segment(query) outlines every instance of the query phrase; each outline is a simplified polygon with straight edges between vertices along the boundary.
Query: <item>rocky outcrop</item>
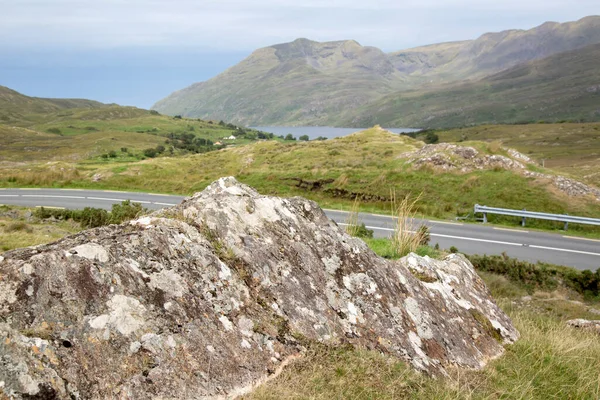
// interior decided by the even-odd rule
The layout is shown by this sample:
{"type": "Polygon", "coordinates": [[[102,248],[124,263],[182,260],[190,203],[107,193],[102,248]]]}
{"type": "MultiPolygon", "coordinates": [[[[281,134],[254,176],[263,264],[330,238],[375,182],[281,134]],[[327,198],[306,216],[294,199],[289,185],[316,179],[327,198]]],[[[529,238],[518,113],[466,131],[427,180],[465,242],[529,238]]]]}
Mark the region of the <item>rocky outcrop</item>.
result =
{"type": "Polygon", "coordinates": [[[516,172],[526,177],[549,181],[556,189],[571,197],[593,196],[600,201],[600,190],[573,179],[558,175],[551,175],[533,171],[527,169],[525,164],[529,164],[533,162],[529,157],[513,149],[503,148],[511,156],[480,154],[475,148],[447,143],[425,145],[417,150],[400,155],[399,158],[406,159],[408,163],[418,168],[428,166],[440,171],[455,171],[463,173],[467,173],[477,170],[502,169],[516,172]]]}
{"type": "Polygon", "coordinates": [[[570,326],[574,328],[578,328],[587,330],[595,333],[600,335],[600,320],[573,319],[575,320],[570,320],[566,322],[568,326],[570,326]]]}
{"type": "Polygon", "coordinates": [[[372,349],[401,358],[419,370],[432,374],[444,374],[448,365],[478,369],[503,352],[503,344],[514,342],[519,336],[508,317],[495,304],[486,287],[464,256],[453,254],[442,261],[410,255],[397,262],[379,258],[361,240],[348,236],[313,202],[300,198],[286,199],[264,196],[230,178],[223,178],[176,207],[128,223],[89,230],[51,244],[8,252],[0,258],[0,391],[8,397],[62,399],[115,398],[129,399],[228,398],[249,391],[317,341],[329,346],[346,345],[372,349]]]}
{"type": "Polygon", "coordinates": [[[492,155],[480,154],[474,147],[463,146],[447,143],[441,143],[439,144],[428,144],[415,151],[403,154],[399,158],[405,158],[410,163],[418,167],[427,165],[440,170],[448,171],[455,170],[465,173],[477,170],[499,168],[509,170],[523,170],[525,167],[521,162],[502,155],[492,155]]]}

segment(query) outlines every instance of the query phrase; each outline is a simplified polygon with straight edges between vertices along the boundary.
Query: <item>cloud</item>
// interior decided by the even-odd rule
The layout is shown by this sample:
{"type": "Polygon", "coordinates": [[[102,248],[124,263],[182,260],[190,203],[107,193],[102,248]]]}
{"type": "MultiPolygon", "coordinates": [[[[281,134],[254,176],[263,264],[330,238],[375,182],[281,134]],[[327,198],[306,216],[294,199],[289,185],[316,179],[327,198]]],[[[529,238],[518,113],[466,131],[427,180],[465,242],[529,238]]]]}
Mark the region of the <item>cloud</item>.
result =
{"type": "Polygon", "coordinates": [[[597,11],[597,0],[403,0],[334,0],[326,1],[308,0],[301,2],[289,0],[206,0],[202,1],[184,0],[0,0],[0,47],[44,47],[114,48],[163,46],[219,49],[229,51],[250,51],[256,48],[301,37],[322,40],[354,39],[364,44],[377,46],[389,51],[440,41],[474,38],[485,32],[513,28],[529,28],[548,20],[564,21],[577,19],[597,11]]]}

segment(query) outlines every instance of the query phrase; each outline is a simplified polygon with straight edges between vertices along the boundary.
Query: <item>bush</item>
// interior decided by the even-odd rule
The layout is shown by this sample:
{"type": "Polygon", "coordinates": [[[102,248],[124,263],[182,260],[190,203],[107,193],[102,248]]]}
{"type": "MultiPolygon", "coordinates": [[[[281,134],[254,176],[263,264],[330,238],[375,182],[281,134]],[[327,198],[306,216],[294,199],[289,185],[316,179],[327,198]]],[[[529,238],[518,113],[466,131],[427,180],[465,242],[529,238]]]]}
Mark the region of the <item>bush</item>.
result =
{"type": "Polygon", "coordinates": [[[458,253],[458,249],[454,246],[451,246],[449,249],[450,253],[458,253]]]}
{"type": "Polygon", "coordinates": [[[307,135],[301,135],[299,138],[300,141],[309,141],[309,136],[307,135]]]}
{"type": "Polygon", "coordinates": [[[60,135],[62,135],[62,131],[58,128],[51,128],[47,129],[47,132],[50,133],[60,135]]]}
{"type": "Polygon", "coordinates": [[[138,217],[147,211],[138,203],[133,203],[127,200],[119,204],[113,204],[111,212],[102,209],[86,207],[85,209],[81,210],[49,209],[42,207],[35,210],[33,215],[37,218],[42,219],[54,218],[61,220],[72,220],[80,223],[81,228],[93,228],[111,224],[119,224],[138,217]]]}
{"type": "Polygon", "coordinates": [[[160,113],[158,111],[154,110],[150,110],[150,114],[153,115],[160,115],[160,113]]]}
{"type": "Polygon", "coordinates": [[[285,136],[284,140],[290,141],[294,141],[297,139],[290,133],[285,136]]]}
{"type": "Polygon", "coordinates": [[[563,285],[583,295],[588,299],[596,299],[600,297],[600,267],[595,273],[589,270],[580,271],[572,268],[556,266],[551,264],[543,263],[534,264],[508,257],[505,254],[501,256],[483,256],[475,255],[467,256],[476,269],[497,274],[502,275],[513,281],[524,283],[528,289],[532,292],[536,289],[553,290],[558,286],[563,285]]]}
{"type": "Polygon", "coordinates": [[[117,156],[117,155],[116,151],[112,150],[110,152],[109,150],[108,156],[111,158],[116,158],[117,156]]]}
{"type": "Polygon", "coordinates": [[[152,148],[148,148],[143,151],[144,156],[151,158],[155,157],[157,154],[157,153],[156,149],[152,148]]]}
{"type": "Polygon", "coordinates": [[[127,147],[123,147],[119,150],[121,150],[121,152],[126,153],[128,152],[128,148],[127,147]]]}

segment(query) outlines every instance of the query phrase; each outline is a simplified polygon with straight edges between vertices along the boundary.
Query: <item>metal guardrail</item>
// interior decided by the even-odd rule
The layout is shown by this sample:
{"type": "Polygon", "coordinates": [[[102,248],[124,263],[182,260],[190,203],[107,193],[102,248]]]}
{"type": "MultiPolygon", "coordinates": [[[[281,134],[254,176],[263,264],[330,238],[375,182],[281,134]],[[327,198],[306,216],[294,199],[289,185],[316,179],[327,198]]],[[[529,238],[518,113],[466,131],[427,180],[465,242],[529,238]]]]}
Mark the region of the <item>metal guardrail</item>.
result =
{"type": "Polygon", "coordinates": [[[576,223],[600,226],[600,219],[559,214],[555,214],[535,212],[524,210],[517,210],[498,208],[476,205],[474,207],[474,213],[483,213],[483,222],[487,224],[487,214],[495,214],[520,217],[522,218],[521,225],[525,227],[526,219],[529,218],[540,219],[554,221],[565,222],[564,230],[568,230],[568,223],[576,223]]]}

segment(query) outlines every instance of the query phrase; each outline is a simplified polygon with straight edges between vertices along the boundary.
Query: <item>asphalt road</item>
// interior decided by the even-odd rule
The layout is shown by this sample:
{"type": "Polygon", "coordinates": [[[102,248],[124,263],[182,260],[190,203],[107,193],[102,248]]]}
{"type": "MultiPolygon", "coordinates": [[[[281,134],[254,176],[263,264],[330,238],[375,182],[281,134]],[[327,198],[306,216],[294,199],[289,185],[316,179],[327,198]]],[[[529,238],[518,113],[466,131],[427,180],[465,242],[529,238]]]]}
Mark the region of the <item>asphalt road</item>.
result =
{"type": "MultiPolygon", "coordinates": [[[[595,270],[600,268],[600,240],[566,237],[560,234],[543,233],[524,229],[509,229],[485,225],[467,224],[429,220],[419,220],[417,224],[423,223],[430,227],[431,245],[439,244],[441,248],[449,248],[454,245],[461,252],[469,254],[506,254],[512,257],[532,262],[541,261],[583,269],[595,270]]],[[[89,207],[110,209],[112,205],[128,199],[137,202],[150,209],[158,209],[175,205],[181,202],[185,197],[129,192],[103,191],[60,189],[0,189],[0,204],[6,204],[33,207],[41,206],[74,209],[89,207]]],[[[387,216],[371,214],[359,214],[359,221],[364,222],[367,227],[374,230],[376,237],[389,237],[394,231],[394,219],[387,216]]],[[[348,214],[342,211],[326,210],[326,214],[335,221],[342,224],[346,221],[348,214]]]]}

